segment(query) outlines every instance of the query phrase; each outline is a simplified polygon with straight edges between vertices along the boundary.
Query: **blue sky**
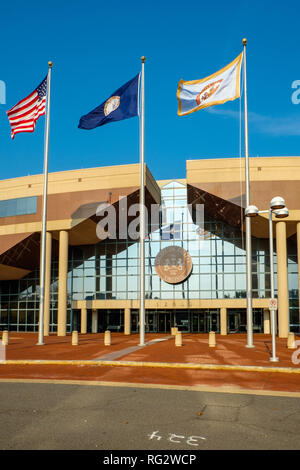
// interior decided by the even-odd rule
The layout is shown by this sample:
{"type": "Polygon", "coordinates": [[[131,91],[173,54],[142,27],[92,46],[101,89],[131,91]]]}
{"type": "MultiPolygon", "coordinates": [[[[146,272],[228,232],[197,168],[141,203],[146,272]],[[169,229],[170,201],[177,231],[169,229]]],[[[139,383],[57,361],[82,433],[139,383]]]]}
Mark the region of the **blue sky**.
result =
{"type": "Polygon", "coordinates": [[[114,91],[140,71],[140,56],[146,55],[145,78],[146,129],[145,142],[145,156],[147,164],[156,179],[184,178],[186,173],[185,163],[187,159],[228,157],[239,157],[239,100],[181,117],[177,116],[176,90],[180,79],[189,80],[204,78],[228,64],[242,51],[242,37],[248,38],[247,55],[250,156],[300,156],[300,105],[292,104],[292,82],[300,80],[299,41],[300,2],[287,0],[283,3],[266,0],[206,2],[202,1],[154,0],[149,1],[53,0],[47,3],[15,0],[1,5],[0,26],[1,49],[0,78],[6,85],[6,104],[0,104],[0,139],[1,179],[40,173],[43,169],[44,117],[40,118],[33,134],[17,134],[13,142],[10,137],[10,126],[5,112],[27,95],[41,82],[48,70],[48,60],[53,60],[49,166],[49,172],[90,167],[135,163],[139,161],[138,117],[118,122],[89,131],[78,129],[79,118],[104,101],[114,91]]]}

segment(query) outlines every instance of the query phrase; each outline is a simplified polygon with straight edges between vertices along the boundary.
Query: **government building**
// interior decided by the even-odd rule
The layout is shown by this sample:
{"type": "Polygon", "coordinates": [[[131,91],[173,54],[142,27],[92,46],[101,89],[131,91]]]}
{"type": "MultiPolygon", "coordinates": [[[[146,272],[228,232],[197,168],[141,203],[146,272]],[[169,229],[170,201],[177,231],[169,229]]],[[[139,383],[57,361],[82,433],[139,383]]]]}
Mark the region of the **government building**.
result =
{"type": "MultiPolygon", "coordinates": [[[[149,223],[145,244],[145,290],[146,332],[168,333],[174,325],[182,332],[198,333],[214,331],[223,335],[234,333],[246,333],[246,282],[244,162],[237,158],[191,160],[186,162],[186,173],[183,179],[156,181],[145,165],[145,197],[149,214],[152,206],[161,207],[156,224],[149,223]],[[201,228],[197,216],[198,206],[203,208],[201,228]],[[189,266],[184,274],[182,259],[189,266]]],[[[129,335],[139,332],[139,240],[131,236],[130,231],[122,238],[120,223],[134,224],[134,216],[125,210],[123,204],[125,197],[128,208],[139,203],[140,164],[131,164],[49,173],[47,222],[44,335],[55,334],[63,336],[72,331],[97,333],[109,330],[129,335]],[[106,238],[99,238],[98,224],[104,220],[98,209],[101,204],[114,209],[116,225],[106,238]]],[[[0,330],[29,332],[38,331],[39,311],[39,276],[43,181],[43,174],[0,181],[0,330]]],[[[298,255],[300,248],[300,157],[250,158],[250,200],[261,210],[269,209],[271,199],[276,196],[284,197],[290,215],[285,219],[273,219],[274,243],[275,295],[278,299],[277,328],[279,337],[286,338],[289,332],[300,332],[298,255]]],[[[268,214],[261,214],[251,220],[252,250],[253,333],[270,333],[270,263],[268,214]]]]}

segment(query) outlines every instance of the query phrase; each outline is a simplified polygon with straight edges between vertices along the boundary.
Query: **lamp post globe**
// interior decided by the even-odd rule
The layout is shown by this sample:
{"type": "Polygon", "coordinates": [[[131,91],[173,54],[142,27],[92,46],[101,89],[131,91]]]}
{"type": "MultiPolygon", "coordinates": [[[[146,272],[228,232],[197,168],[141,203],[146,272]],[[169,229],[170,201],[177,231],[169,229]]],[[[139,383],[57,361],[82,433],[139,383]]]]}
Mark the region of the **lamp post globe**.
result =
{"type": "Polygon", "coordinates": [[[273,198],[272,199],[270,203],[270,207],[272,210],[283,209],[285,206],[285,201],[282,197],[278,196],[277,196],[273,198]]]}
{"type": "Polygon", "coordinates": [[[277,210],[274,211],[275,217],[278,218],[285,218],[289,216],[289,212],[288,208],[284,207],[284,208],[277,210]]]}
{"type": "Polygon", "coordinates": [[[248,217],[253,217],[257,216],[259,212],[258,208],[254,205],[249,205],[245,210],[245,216],[248,217]]]}

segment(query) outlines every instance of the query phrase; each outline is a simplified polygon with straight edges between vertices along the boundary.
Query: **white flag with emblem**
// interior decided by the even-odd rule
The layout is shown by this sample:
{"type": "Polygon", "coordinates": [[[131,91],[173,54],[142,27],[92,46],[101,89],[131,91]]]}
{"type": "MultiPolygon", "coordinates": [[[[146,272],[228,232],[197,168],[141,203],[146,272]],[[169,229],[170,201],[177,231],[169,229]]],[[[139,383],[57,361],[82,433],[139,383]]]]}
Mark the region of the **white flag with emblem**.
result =
{"type": "Polygon", "coordinates": [[[242,52],[237,58],[225,67],[217,72],[203,79],[191,81],[180,80],[177,91],[178,107],[178,116],[186,115],[206,107],[222,104],[230,100],[234,100],[240,97],[240,73],[243,54],[242,52]]]}

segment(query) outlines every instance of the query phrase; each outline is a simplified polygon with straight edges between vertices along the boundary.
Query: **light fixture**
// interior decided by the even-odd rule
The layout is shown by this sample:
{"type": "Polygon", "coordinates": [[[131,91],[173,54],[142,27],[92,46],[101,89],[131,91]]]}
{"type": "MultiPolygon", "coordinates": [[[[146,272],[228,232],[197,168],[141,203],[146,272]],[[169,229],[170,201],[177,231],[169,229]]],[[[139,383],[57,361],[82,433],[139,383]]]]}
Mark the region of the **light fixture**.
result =
{"type": "Polygon", "coordinates": [[[278,218],[285,218],[289,216],[289,212],[288,208],[284,207],[284,208],[277,210],[274,211],[275,217],[278,218]]]}
{"type": "Polygon", "coordinates": [[[282,197],[278,196],[277,196],[273,198],[270,203],[270,207],[272,210],[283,209],[285,206],[285,201],[282,197]]]}
{"type": "Polygon", "coordinates": [[[245,210],[245,216],[248,217],[253,217],[257,216],[259,212],[258,208],[254,205],[249,205],[245,210]]]}

